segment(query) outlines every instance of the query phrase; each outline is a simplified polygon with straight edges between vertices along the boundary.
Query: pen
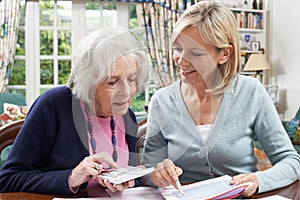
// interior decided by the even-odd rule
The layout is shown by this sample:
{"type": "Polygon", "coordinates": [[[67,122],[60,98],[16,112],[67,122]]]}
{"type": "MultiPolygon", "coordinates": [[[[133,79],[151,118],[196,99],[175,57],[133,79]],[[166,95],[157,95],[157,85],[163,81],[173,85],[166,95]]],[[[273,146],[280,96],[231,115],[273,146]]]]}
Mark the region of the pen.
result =
{"type": "Polygon", "coordinates": [[[176,184],[181,194],[184,195],[183,189],[179,181],[179,179],[177,179],[176,184]]]}

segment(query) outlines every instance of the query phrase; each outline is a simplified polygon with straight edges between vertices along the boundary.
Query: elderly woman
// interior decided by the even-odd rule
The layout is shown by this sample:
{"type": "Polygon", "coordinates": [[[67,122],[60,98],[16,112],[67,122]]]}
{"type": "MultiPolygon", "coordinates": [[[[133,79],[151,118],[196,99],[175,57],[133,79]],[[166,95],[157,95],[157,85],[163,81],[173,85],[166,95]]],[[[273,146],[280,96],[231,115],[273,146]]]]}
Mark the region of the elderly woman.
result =
{"type": "Polygon", "coordinates": [[[135,153],[137,128],[135,114],[128,108],[135,93],[147,83],[148,73],[147,61],[144,50],[131,33],[118,30],[99,30],[90,34],[82,40],[73,56],[73,65],[67,86],[58,87],[50,90],[38,97],[31,107],[23,126],[14,143],[13,147],[0,175],[0,192],[24,191],[41,193],[62,194],[76,193],[79,188],[94,187],[92,186],[106,187],[112,192],[134,186],[135,181],[133,180],[117,185],[101,179],[101,173],[104,167],[135,166],[137,162],[137,157],[135,153]]]}
{"type": "Polygon", "coordinates": [[[250,196],[257,192],[263,192],[286,186],[299,179],[300,173],[300,159],[283,127],[270,97],[260,82],[255,78],[239,75],[240,63],[240,56],[237,27],[236,21],[231,11],[221,3],[210,1],[202,1],[186,9],[175,25],[172,39],[174,51],[173,58],[178,67],[181,79],[167,87],[156,92],[149,103],[148,124],[142,162],[146,166],[156,166],[156,170],[148,178],[144,177],[145,184],[162,187],[175,184],[178,177],[182,183],[195,182],[225,175],[233,176],[231,184],[247,182],[253,182],[252,186],[243,193],[244,196],[250,196]],[[254,137],[260,142],[273,165],[271,169],[263,171],[257,171],[257,160],[254,150],[254,137]]]}

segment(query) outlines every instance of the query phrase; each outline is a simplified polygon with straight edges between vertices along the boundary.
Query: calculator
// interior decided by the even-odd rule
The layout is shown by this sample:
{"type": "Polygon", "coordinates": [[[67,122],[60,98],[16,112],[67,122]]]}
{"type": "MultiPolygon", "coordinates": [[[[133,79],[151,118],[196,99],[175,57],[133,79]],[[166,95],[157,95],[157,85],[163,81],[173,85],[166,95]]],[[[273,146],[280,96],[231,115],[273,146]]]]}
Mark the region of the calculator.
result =
{"type": "Polygon", "coordinates": [[[138,178],[143,176],[154,171],[155,169],[154,167],[148,168],[144,168],[131,166],[127,166],[129,167],[115,169],[105,172],[101,174],[103,179],[106,179],[110,181],[111,183],[116,184],[120,184],[124,182],[138,178]]]}

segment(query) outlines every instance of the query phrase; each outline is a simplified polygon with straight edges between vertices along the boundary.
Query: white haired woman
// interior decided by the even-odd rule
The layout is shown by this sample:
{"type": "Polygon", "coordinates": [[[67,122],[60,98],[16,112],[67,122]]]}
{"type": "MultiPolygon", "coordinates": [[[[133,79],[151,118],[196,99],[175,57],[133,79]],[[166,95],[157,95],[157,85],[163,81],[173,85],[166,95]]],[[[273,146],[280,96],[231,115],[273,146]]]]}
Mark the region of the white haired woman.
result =
{"type": "Polygon", "coordinates": [[[136,184],[133,180],[121,184],[112,184],[106,180],[101,180],[101,174],[105,167],[117,168],[137,165],[137,157],[135,153],[137,128],[136,117],[129,107],[131,100],[138,90],[143,88],[148,79],[148,61],[145,54],[145,50],[130,32],[114,29],[110,30],[99,30],[91,33],[82,40],[73,55],[73,64],[67,85],[52,89],[39,96],[31,107],[23,126],[18,135],[8,158],[0,174],[0,192],[7,192],[20,191],[55,194],[69,194],[76,193],[79,188],[95,187],[107,187],[111,192],[121,191],[136,184]]]}

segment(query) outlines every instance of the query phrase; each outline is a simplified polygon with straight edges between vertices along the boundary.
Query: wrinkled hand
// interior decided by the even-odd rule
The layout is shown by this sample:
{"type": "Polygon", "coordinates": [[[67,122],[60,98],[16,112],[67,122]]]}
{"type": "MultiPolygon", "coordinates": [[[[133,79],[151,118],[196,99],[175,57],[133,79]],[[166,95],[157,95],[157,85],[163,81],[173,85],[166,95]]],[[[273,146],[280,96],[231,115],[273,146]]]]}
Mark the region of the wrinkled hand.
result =
{"type": "Polygon", "coordinates": [[[152,180],[154,184],[155,184],[159,187],[165,187],[171,185],[172,185],[177,189],[178,189],[176,183],[176,182],[178,178],[182,173],[183,172],[182,169],[176,166],[175,165],[171,160],[167,159],[164,160],[156,165],[156,169],[155,170],[151,175],[152,180]]]}
{"type": "Polygon", "coordinates": [[[240,174],[232,177],[232,181],[229,183],[234,184],[239,184],[247,182],[251,182],[253,183],[248,189],[244,191],[242,195],[245,197],[249,197],[255,194],[256,190],[259,187],[258,182],[256,174],[252,173],[250,174],[240,174]]]}
{"type": "Polygon", "coordinates": [[[102,186],[107,188],[110,192],[114,192],[119,191],[121,192],[126,189],[132,187],[134,187],[135,183],[135,182],[136,181],[132,180],[119,184],[115,184],[111,183],[106,179],[102,179],[101,175],[98,176],[98,181],[102,186]]]}
{"type": "Polygon", "coordinates": [[[118,166],[107,152],[102,152],[84,158],[77,166],[73,169],[69,178],[69,183],[70,187],[75,188],[88,181],[96,179],[103,169],[103,167],[100,163],[105,163],[112,168],[118,168],[118,166]],[[95,167],[98,166],[98,168],[95,167]]]}
{"type": "MultiPolygon", "coordinates": [[[[99,184],[103,186],[104,187],[108,188],[110,192],[114,192],[119,191],[121,192],[126,189],[132,187],[134,187],[135,183],[135,181],[133,180],[128,181],[121,184],[113,184],[111,183],[107,180],[102,179],[102,176],[100,175],[99,174],[98,179],[99,184]]],[[[141,165],[140,165],[136,167],[145,168],[145,166],[141,165]]]]}

